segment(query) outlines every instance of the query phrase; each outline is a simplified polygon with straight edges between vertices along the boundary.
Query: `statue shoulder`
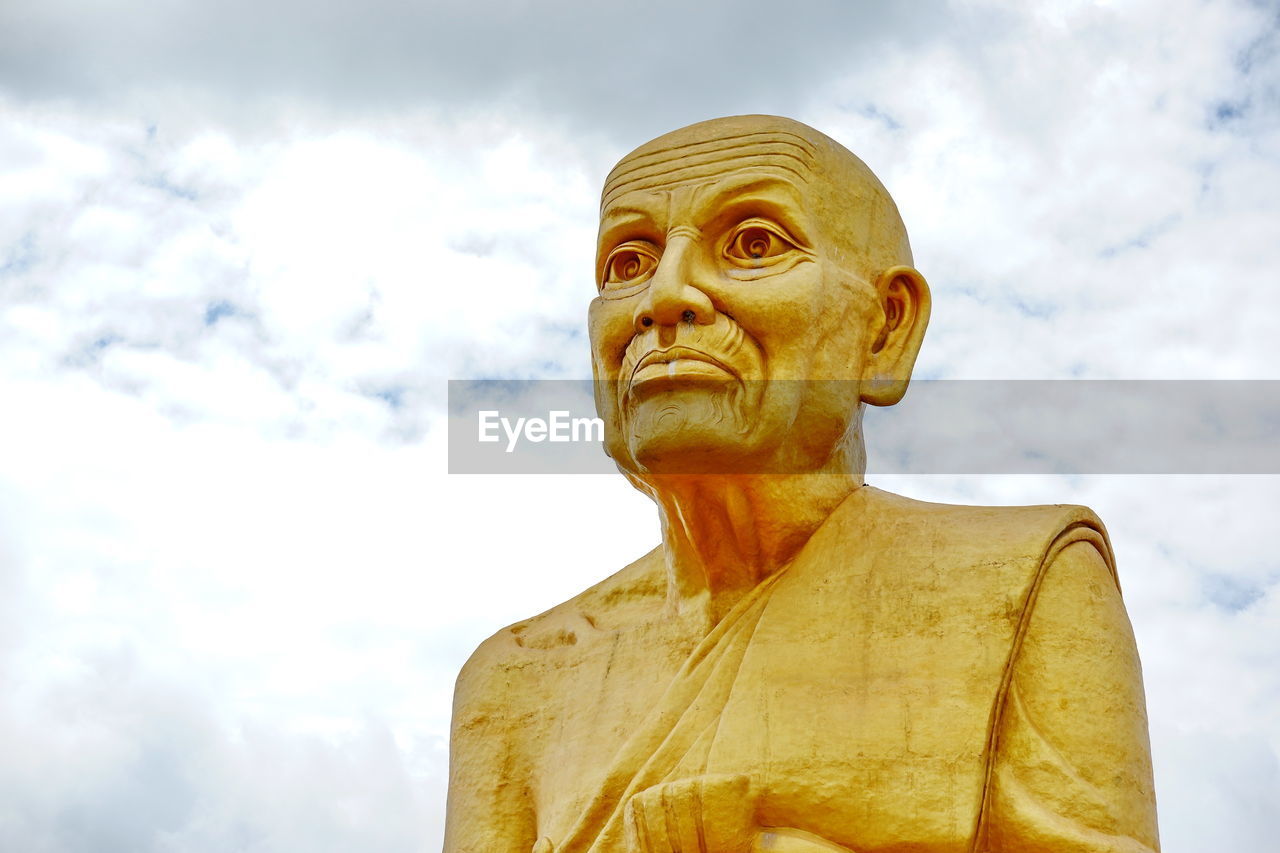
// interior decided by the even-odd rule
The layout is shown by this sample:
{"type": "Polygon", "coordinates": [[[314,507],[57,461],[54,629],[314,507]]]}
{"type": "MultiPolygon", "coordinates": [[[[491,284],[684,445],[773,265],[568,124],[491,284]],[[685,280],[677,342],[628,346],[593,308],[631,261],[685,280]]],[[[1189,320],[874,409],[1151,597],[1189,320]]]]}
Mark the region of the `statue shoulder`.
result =
{"type": "Polygon", "coordinates": [[[1111,549],[1104,524],[1094,511],[1085,506],[1068,504],[1009,506],[980,506],[937,503],[917,500],[867,487],[864,500],[877,528],[898,535],[909,533],[935,546],[970,554],[980,563],[984,555],[999,554],[1048,558],[1066,542],[1082,537],[1094,542],[1105,560],[1112,564],[1111,549]]]}
{"type": "Polygon", "coordinates": [[[661,547],[653,550],[614,574],[566,601],[542,613],[503,628],[482,643],[464,666],[460,681],[472,671],[526,667],[531,655],[561,649],[570,649],[599,635],[633,623],[650,619],[663,602],[665,594],[665,575],[661,547]]]}

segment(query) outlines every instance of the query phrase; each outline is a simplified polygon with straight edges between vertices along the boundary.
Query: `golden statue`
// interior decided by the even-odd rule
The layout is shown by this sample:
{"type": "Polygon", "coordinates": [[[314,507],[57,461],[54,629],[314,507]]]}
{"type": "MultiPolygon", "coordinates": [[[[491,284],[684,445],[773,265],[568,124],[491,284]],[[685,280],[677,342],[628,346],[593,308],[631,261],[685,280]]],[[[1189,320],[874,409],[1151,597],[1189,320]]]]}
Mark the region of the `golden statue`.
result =
{"type": "Polygon", "coordinates": [[[1159,850],[1141,670],[1103,525],[1082,506],[966,507],[917,502],[863,485],[862,404],[892,405],[904,394],[929,316],[930,299],[893,200],[865,164],[828,137],[792,120],[749,115],[695,124],[643,145],[616,165],[603,189],[596,273],[599,291],[589,313],[598,412],[605,422],[607,450],[627,479],[658,503],[662,546],[566,603],[499,632],[476,651],[457,680],[445,853],[710,853],[852,851],[856,853],[1136,853],[1159,850]]]}

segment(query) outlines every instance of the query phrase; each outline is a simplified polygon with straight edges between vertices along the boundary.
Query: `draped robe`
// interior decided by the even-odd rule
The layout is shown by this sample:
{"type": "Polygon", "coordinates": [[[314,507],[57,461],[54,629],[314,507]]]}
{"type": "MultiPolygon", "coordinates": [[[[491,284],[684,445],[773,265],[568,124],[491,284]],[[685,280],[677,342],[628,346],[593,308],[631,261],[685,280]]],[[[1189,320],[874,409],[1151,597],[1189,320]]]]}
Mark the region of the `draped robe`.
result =
{"type": "Polygon", "coordinates": [[[499,632],[477,650],[459,678],[455,704],[446,853],[613,853],[624,850],[623,814],[630,797],[657,784],[714,773],[749,776],[759,826],[798,828],[862,853],[1061,853],[1158,851],[1141,676],[1105,530],[1089,509],[1069,506],[982,508],[921,503],[864,486],[837,507],[791,563],[761,583],[700,639],[664,622],[665,565],[659,550],[554,610],[499,632]]]}

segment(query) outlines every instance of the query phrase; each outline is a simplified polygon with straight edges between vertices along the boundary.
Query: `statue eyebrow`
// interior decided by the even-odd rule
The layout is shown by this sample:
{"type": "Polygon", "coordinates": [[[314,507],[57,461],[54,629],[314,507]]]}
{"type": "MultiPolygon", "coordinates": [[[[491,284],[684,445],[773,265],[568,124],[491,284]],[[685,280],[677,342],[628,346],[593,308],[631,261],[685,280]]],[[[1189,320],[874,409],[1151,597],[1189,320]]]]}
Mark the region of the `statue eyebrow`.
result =
{"type": "MultiPolygon", "coordinates": [[[[699,212],[713,211],[726,206],[736,206],[760,201],[759,195],[775,191],[781,191],[793,201],[799,203],[801,199],[796,187],[791,181],[771,175],[761,174],[743,176],[739,181],[731,181],[720,187],[710,186],[706,188],[711,194],[697,205],[699,212]]],[[[702,193],[695,191],[695,199],[702,193]]],[[[762,168],[772,168],[773,164],[762,168]]]]}
{"type": "Polygon", "coordinates": [[[602,215],[602,219],[609,219],[620,218],[624,216],[628,216],[636,218],[651,219],[651,212],[639,206],[631,205],[620,205],[611,207],[604,211],[602,215]]]}
{"type": "Polygon", "coordinates": [[[609,251],[613,249],[623,235],[628,235],[628,239],[637,239],[642,232],[652,232],[656,238],[657,227],[651,211],[632,205],[622,205],[603,212],[601,219],[601,226],[597,239],[596,261],[598,282],[601,272],[600,267],[609,251]]]}
{"type": "Polygon", "coordinates": [[[622,205],[615,207],[611,207],[602,213],[600,234],[601,238],[611,235],[619,229],[642,224],[647,224],[656,228],[652,211],[633,205],[622,205]]]}
{"type": "MultiPolygon", "coordinates": [[[[726,216],[733,216],[745,206],[767,205],[767,215],[785,220],[786,227],[794,232],[793,237],[810,244],[811,236],[804,221],[786,213],[769,195],[780,192],[797,206],[802,206],[802,199],[795,184],[785,177],[766,174],[740,174],[727,176],[711,185],[694,189],[695,222],[698,228],[703,228],[726,216]],[[703,199],[703,191],[709,193],[703,199]]],[[[617,243],[620,234],[626,234],[637,239],[640,231],[653,233],[644,239],[660,240],[661,229],[654,217],[655,211],[640,205],[626,203],[615,206],[606,206],[602,214],[597,253],[601,252],[617,243]]],[[[777,168],[778,164],[770,163],[761,169],[777,168]]],[[[693,178],[685,184],[697,182],[693,178]]]]}
{"type": "Polygon", "coordinates": [[[763,207],[760,213],[767,218],[775,219],[788,230],[793,232],[791,236],[812,247],[812,236],[803,211],[803,200],[796,186],[790,181],[775,176],[759,175],[740,183],[734,183],[713,191],[710,197],[698,204],[699,218],[704,229],[727,218],[732,219],[739,216],[743,208],[763,207]],[[774,192],[780,192],[801,211],[799,218],[772,197],[774,192]]]}

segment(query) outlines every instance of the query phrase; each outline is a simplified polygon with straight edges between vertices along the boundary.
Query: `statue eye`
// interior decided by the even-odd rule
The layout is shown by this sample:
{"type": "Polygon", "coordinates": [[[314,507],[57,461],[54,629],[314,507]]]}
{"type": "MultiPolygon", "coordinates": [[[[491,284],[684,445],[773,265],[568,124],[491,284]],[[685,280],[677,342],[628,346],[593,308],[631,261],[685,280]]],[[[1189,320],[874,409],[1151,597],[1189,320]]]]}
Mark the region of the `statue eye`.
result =
{"type": "Polygon", "coordinates": [[[772,229],[759,225],[749,224],[736,232],[725,249],[726,255],[733,260],[750,262],[770,259],[786,253],[796,248],[791,242],[772,229]]]}
{"type": "Polygon", "coordinates": [[[633,244],[625,244],[612,252],[606,261],[604,272],[604,285],[628,284],[646,276],[653,270],[657,263],[656,257],[648,251],[633,244]]]}

